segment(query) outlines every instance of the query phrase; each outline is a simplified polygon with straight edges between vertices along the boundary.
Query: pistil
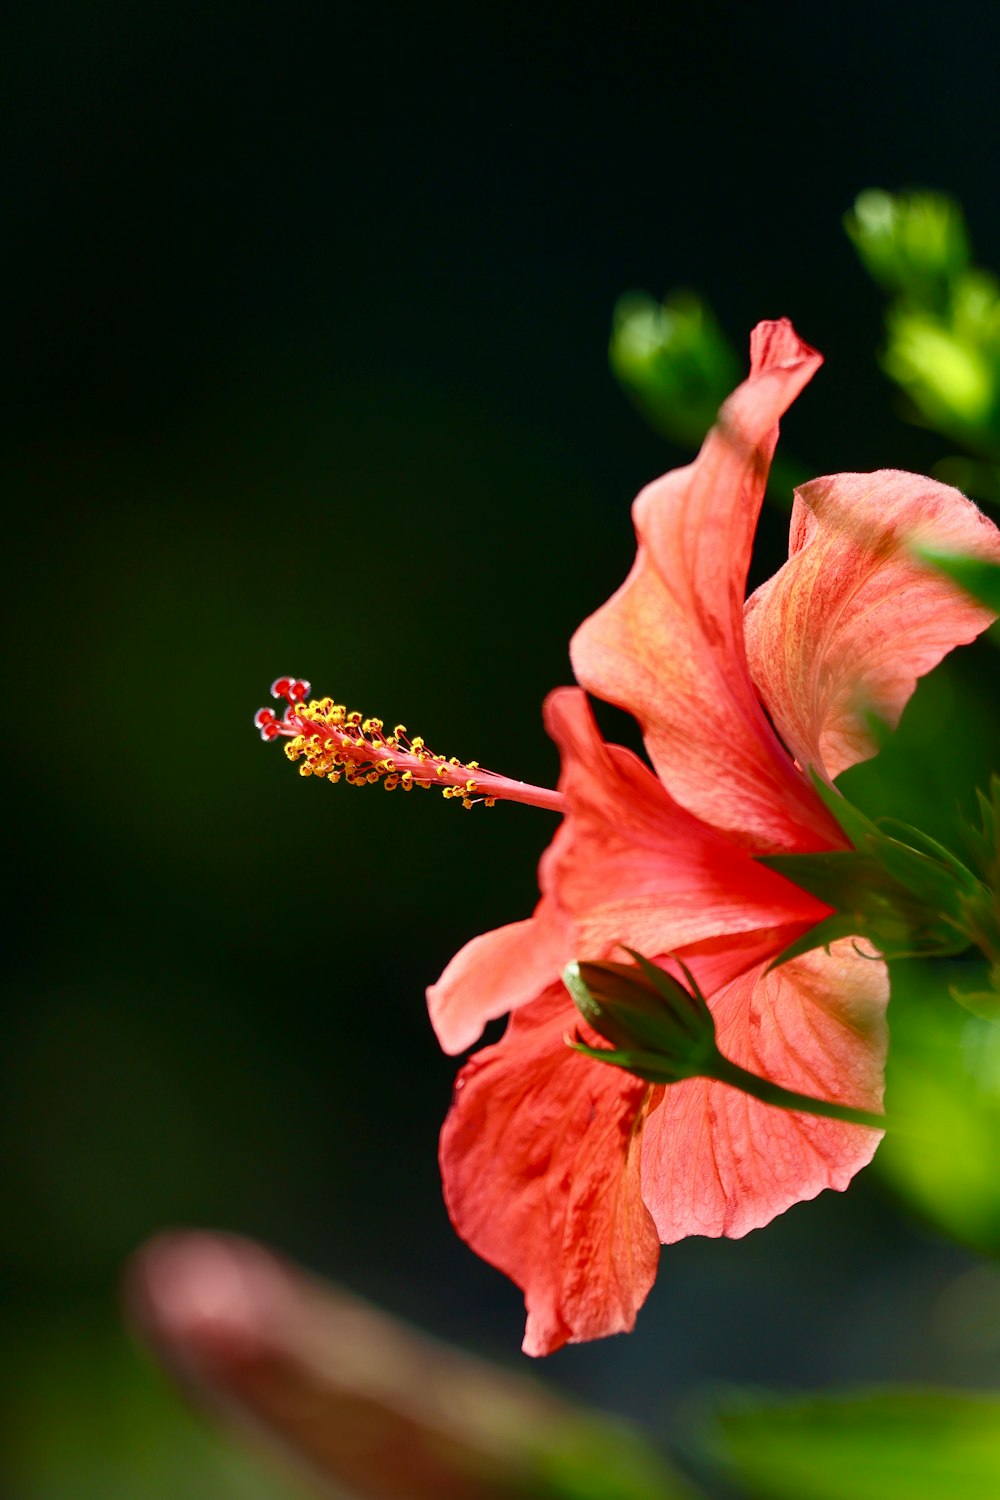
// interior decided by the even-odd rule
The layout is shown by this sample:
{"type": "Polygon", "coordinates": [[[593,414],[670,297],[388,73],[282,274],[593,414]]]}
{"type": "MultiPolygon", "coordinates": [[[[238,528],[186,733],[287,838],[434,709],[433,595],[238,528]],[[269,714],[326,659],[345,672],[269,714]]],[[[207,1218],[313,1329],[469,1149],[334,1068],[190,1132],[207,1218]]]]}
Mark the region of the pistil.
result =
{"type": "Polygon", "coordinates": [[[286,739],[285,754],[298,765],[299,774],[357,786],[380,783],[388,790],[439,787],[445,799],[458,801],[467,810],[479,803],[491,808],[498,800],[516,801],[559,812],[565,808],[561,792],[525,783],[482,768],[476,760],[464,763],[454,757],[446,758],[429,749],[421,736],[409,736],[405,725],[397,724],[388,732],[383,720],[365,716],[329,698],[309,699],[310,683],[284,676],[271,685],[272,696],[287,703],[282,719],[270,708],[261,708],[253,719],[264,740],[286,739]]]}

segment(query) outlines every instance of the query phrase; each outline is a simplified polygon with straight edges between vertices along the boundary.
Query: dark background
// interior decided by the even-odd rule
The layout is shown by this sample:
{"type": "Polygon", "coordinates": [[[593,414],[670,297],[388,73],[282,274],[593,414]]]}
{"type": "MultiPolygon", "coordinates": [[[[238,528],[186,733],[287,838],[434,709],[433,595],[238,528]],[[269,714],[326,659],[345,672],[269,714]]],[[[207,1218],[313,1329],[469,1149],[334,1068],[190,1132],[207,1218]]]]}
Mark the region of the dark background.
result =
{"type": "MultiPolygon", "coordinates": [[[[548,783],[557,769],[538,714],[545,691],[570,677],[566,646],[573,627],[619,583],[632,557],[628,505],[639,485],[684,458],[646,428],[610,379],[605,352],[612,304],[627,288],[703,290],[740,348],[758,318],[788,315],[829,362],[785,424],[786,440],[813,472],[933,464],[941,441],[900,423],[875,361],[881,302],[858,266],[839,219],[862,187],[940,186],[964,201],[981,260],[1000,264],[995,116],[996,16],[968,5],[703,6],[509,8],[146,3],[15,6],[2,93],[9,129],[3,441],[8,509],[5,783],[9,789],[8,1004],[0,1059],[5,1199],[2,1269],[24,1329],[82,1310],[109,1324],[119,1266],[145,1235],[166,1224],[200,1223],[254,1233],[442,1334],[516,1363],[521,1297],[453,1237],[441,1203],[434,1152],[454,1070],[431,1036],[421,991],[468,936],[529,912],[550,816],[514,805],[468,815],[440,801],[304,784],[250,724],[273,676],[301,672],[322,692],[422,733],[435,749],[548,783]]],[[[636,1336],[557,1355],[543,1372],[613,1406],[659,1421],[706,1378],[813,1384],[886,1375],[969,1379],[982,1372],[934,1334],[933,1305],[967,1262],[901,1214],[869,1173],[846,1197],[827,1195],[739,1245],[693,1241],[668,1250],[636,1336]]],[[[782,522],[767,519],[759,573],[778,563],[782,522]]]]}

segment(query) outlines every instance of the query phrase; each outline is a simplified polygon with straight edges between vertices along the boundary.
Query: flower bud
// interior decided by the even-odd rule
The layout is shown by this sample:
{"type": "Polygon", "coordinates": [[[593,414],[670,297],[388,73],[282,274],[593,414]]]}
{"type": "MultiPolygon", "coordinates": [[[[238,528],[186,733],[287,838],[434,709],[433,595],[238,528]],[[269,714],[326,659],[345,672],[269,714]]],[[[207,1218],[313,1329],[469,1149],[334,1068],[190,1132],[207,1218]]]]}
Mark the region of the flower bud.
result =
{"type": "Polygon", "coordinates": [[[714,1021],[704,997],[689,970],[677,960],[690,989],[632,949],[627,949],[635,965],[610,962],[573,962],[563,972],[563,979],[578,1010],[591,1028],[612,1044],[611,1048],[591,1047],[579,1037],[566,1041],[577,1051],[655,1084],[668,1085],[699,1076],[723,1083],[773,1107],[818,1115],[881,1130],[886,1125],[885,1117],[853,1106],[800,1094],[747,1070],[723,1056],[717,1045],[714,1021]]]}
{"type": "Polygon", "coordinates": [[[714,1022],[706,1002],[686,969],[690,990],[668,973],[635,953],[635,964],[608,962],[573,962],[563,971],[564,982],[580,1014],[592,1029],[611,1044],[613,1051],[589,1047],[579,1039],[575,1044],[578,1050],[618,1064],[634,1074],[663,1084],[694,1076],[711,1076],[718,1059],[714,1022]]]}

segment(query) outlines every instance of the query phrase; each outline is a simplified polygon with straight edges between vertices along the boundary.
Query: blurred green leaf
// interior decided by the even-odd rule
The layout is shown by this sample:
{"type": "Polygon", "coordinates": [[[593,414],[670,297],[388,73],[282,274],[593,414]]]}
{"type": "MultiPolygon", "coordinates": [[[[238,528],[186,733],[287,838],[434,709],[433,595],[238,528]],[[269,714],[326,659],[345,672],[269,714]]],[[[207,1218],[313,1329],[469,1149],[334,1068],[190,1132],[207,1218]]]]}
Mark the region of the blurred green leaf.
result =
{"type": "Polygon", "coordinates": [[[876,1170],[912,1208],[946,1233],[987,1254],[1000,1254],[1000,1027],[954,1004],[952,992],[989,993],[986,966],[978,962],[926,964],[899,962],[891,965],[890,1050],[887,1072],[886,1107],[900,1128],[886,1137],[876,1157],[876,1170]]]}
{"type": "Polygon", "coordinates": [[[748,1397],[729,1400],[716,1415],[709,1443],[714,1455],[760,1500],[983,1500],[1000,1493],[1000,1395],[903,1388],[791,1400],[748,1397]]]}
{"type": "Polygon", "coordinates": [[[532,1500],[638,1500],[697,1500],[700,1493],[670,1470],[641,1435],[603,1413],[589,1412],[552,1435],[545,1448],[537,1452],[536,1475],[529,1488],[532,1500]]]}
{"type": "Polygon", "coordinates": [[[981,558],[939,552],[922,546],[916,550],[920,558],[944,573],[984,605],[1000,613],[1000,565],[981,558]]]}
{"type": "Polygon", "coordinates": [[[121,1331],[94,1318],[73,1316],[64,1322],[48,1321],[12,1337],[9,1330],[2,1343],[2,1459],[0,1463],[0,1491],[11,1500],[239,1500],[303,1500],[309,1492],[265,1459],[258,1460],[248,1445],[197,1417],[171,1392],[164,1380],[132,1346],[121,1331]]]}

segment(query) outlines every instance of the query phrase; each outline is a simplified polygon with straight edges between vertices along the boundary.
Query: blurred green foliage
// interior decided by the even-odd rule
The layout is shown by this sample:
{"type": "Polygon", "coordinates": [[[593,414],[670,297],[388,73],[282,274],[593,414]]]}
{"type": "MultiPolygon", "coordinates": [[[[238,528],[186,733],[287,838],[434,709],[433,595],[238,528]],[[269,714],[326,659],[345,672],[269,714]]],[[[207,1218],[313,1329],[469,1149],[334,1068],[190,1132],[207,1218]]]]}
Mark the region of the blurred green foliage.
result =
{"type": "MultiPolygon", "coordinates": [[[[454,1067],[436,1054],[420,992],[466,937],[529,911],[547,829],[515,807],[482,827],[442,808],[304,786],[256,742],[249,720],[273,674],[297,670],[370,712],[409,719],[442,747],[544,781],[556,766],[536,712],[546,689],[569,675],[565,644],[580,618],[621,581],[632,557],[624,505],[662,457],[610,399],[601,354],[603,307],[645,265],[718,289],[726,276],[751,290],[724,307],[741,336],[762,312],[791,311],[817,341],[842,330],[844,350],[867,348],[858,317],[830,294],[829,177],[812,166],[852,137],[867,152],[874,114],[972,152],[960,110],[913,109],[912,76],[844,29],[843,65],[877,69],[883,82],[860,117],[861,72],[789,132],[787,108],[747,99],[737,80],[803,69],[800,22],[686,9],[673,87],[661,86],[679,17],[663,11],[657,35],[544,21],[530,38],[492,16],[442,28],[403,8],[312,15],[257,5],[26,8],[8,94],[17,124],[15,327],[4,438],[13,561],[3,593],[22,709],[2,745],[13,842],[0,1167],[8,1204],[0,1263],[33,1327],[4,1339],[6,1491],[16,1500],[281,1495],[182,1409],[116,1334],[110,1299],[92,1329],[50,1317],[111,1286],[124,1255],[164,1221],[203,1220],[263,1235],[458,1337],[509,1349],[521,1299],[453,1240],[440,1200],[433,1150],[454,1067]],[[796,191],[761,193],[760,161],[780,158],[796,191]]],[[[699,1369],[791,1368],[804,1355],[801,1322],[783,1314],[798,1221],[793,1213],[770,1231],[766,1258],[740,1245],[710,1286],[679,1248],[632,1341],[571,1352],[556,1366],[628,1410],[699,1369]],[[774,1310],[760,1337],[737,1314],[749,1305],[774,1310]]],[[[893,283],[892,367],[918,413],[972,448],[948,473],[979,496],[996,482],[996,292],[949,218],[907,222],[907,284],[893,283]]],[[[991,1192],[992,1144],[950,1133],[967,1081],[965,1014],[940,1000],[955,1033],[922,1028],[918,983],[895,996],[896,1090],[942,1116],[939,1150],[888,1161],[887,1179],[931,1221],[987,1249],[997,1230],[991,1198],[975,1222],[967,1192],[991,1192]],[[971,1154],[950,1185],[954,1148],[971,1154]]],[[[996,703],[951,664],[917,693],[896,744],[867,769],[868,805],[950,836],[999,739],[996,703]]],[[[611,354],[619,380],[669,441],[693,448],[743,368],[701,295],[626,299],[616,315],[611,354]]],[[[940,1263],[886,1215],[874,1255],[908,1255],[930,1285],[940,1263]]],[[[866,1187],[824,1211],[862,1260],[866,1187]]],[[[865,1321],[867,1291],[855,1266],[838,1355],[865,1321]]],[[[566,1464],[597,1494],[607,1475],[585,1447],[566,1464]]],[[[833,467],[851,467],[855,449],[827,413],[833,467]]],[[[823,76],[838,32],[812,37],[823,76]]],[[[848,155],[838,168],[854,183],[868,170],[848,155]]]]}
{"type": "Polygon", "coordinates": [[[920,555],[956,582],[971,595],[989,608],[1000,614],[1000,565],[981,558],[945,554],[926,548],[920,548],[920,555]]]}
{"type": "Polygon", "coordinates": [[[910,417],[956,441],[984,463],[961,458],[946,461],[940,476],[993,500],[1000,494],[996,462],[1000,455],[1000,283],[994,274],[974,265],[964,215],[958,202],[942,194],[923,192],[893,194],[873,189],[861,193],[845,219],[846,228],[864,266],[889,296],[885,314],[886,344],[880,359],[885,371],[906,395],[910,417]]]}
{"type": "Polygon", "coordinates": [[[741,1492],[760,1500],[981,1500],[1000,1492],[1000,1395],[892,1388],[826,1396],[782,1400],[748,1394],[728,1400],[718,1409],[707,1447],[740,1483],[741,1492]]]}
{"type": "Polygon", "coordinates": [[[71,1319],[37,1319],[30,1328],[8,1324],[0,1343],[0,1390],[2,1394],[0,1488],[7,1500],[200,1500],[301,1500],[313,1493],[278,1470],[262,1451],[181,1405],[165,1377],[103,1316],[75,1314],[71,1319]]]}
{"type": "Polygon", "coordinates": [[[660,303],[644,292],[632,292],[621,297],[614,308],[609,353],[611,367],[620,384],[655,428],[678,446],[697,448],[723,401],[742,377],[742,365],[704,296],[691,291],[676,290],[660,303]]]}
{"type": "Polygon", "coordinates": [[[892,997],[890,1012],[891,1045],[887,1073],[887,1107],[896,1127],[888,1133],[876,1157],[878,1172],[922,1217],[949,1235],[986,1254],[1000,1256],[1000,1027],[953,1003],[952,988],[975,991],[986,983],[983,965],[971,960],[964,963],[933,965],[898,963],[891,965],[892,997]]]}

